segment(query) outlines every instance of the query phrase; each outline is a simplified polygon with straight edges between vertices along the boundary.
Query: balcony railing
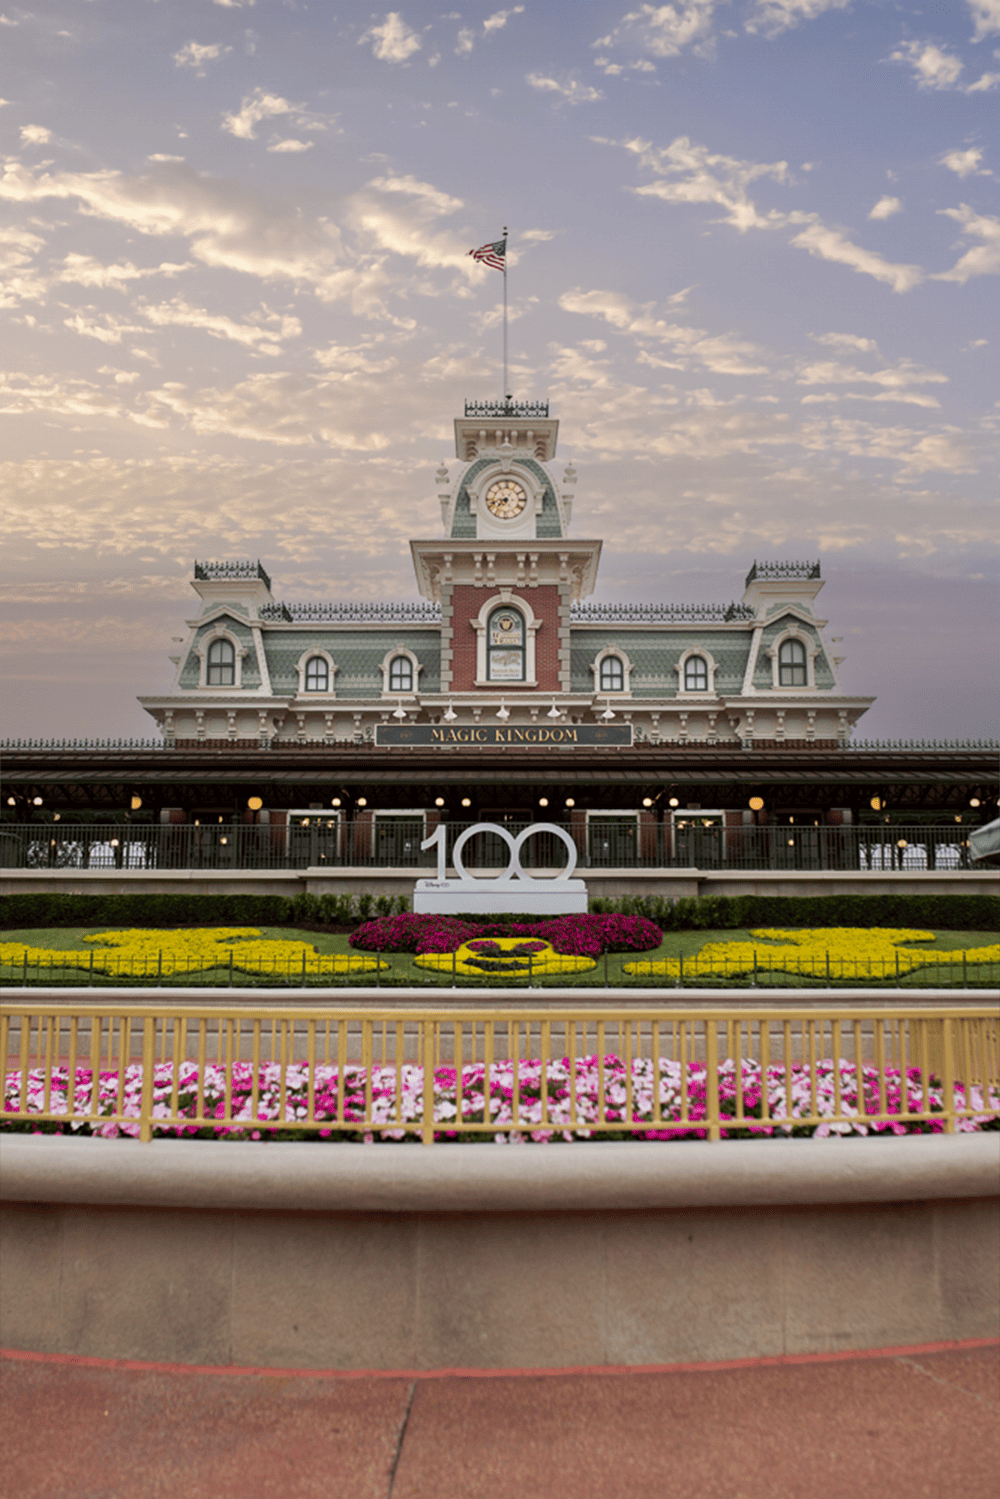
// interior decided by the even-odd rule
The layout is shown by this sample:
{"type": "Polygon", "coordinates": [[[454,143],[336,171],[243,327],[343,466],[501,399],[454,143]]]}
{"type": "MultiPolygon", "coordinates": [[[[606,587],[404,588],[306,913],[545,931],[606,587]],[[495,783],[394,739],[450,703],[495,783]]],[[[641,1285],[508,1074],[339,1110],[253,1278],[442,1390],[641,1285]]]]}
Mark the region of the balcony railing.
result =
{"type": "MultiPolygon", "coordinates": [[[[329,813],[288,825],[251,825],[233,822],[197,824],[0,824],[0,866],[8,869],[117,871],[280,869],[352,867],[433,869],[437,852],[420,848],[429,831],[424,819],[376,815],[351,821],[329,813]]],[[[796,870],[871,872],[955,872],[969,868],[969,826],[799,826],[643,825],[625,816],[567,828],[577,843],[580,872],[621,869],[796,870]]],[[[507,846],[496,834],[482,834],[464,847],[463,859],[468,868],[486,873],[507,868],[507,846]]],[[[550,834],[536,834],[529,842],[521,860],[526,868],[554,874],[565,865],[565,844],[550,834]]],[[[456,839],[472,823],[447,823],[448,857],[456,839]]],[[[515,837],[529,824],[511,823],[506,830],[515,837]]]]}

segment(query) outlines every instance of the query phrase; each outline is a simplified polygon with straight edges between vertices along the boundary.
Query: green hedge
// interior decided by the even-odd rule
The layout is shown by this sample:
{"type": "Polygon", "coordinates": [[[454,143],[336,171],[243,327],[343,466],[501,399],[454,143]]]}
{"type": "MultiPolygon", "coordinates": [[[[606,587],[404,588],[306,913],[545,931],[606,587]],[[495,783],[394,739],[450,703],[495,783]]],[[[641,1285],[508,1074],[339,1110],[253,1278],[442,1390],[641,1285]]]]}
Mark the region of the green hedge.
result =
{"type": "MultiPolygon", "coordinates": [[[[63,926],[100,928],[217,926],[350,926],[373,917],[393,915],[408,909],[407,897],[386,895],[301,895],[292,900],[276,895],[123,894],[95,895],[38,892],[0,897],[0,928],[11,930],[63,926]]],[[[873,895],[801,897],[740,896],[669,899],[653,896],[591,899],[590,911],[647,916],[664,930],[847,926],[996,931],[1000,928],[1000,897],[980,894],[913,895],[873,895]]],[[[538,919],[512,913],[490,917],[491,924],[538,919]]]]}
{"type": "Polygon", "coordinates": [[[596,898],[589,903],[592,910],[648,916],[664,930],[823,927],[872,927],[994,931],[1000,929],[1000,896],[977,894],[884,894],[880,895],[836,894],[821,896],[756,896],[683,898],[673,901],[657,896],[622,897],[616,900],[596,898]]]}
{"type": "Polygon", "coordinates": [[[301,895],[292,900],[279,895],[230,894],[222,895],[149,893],[98,895],[41,892],[0,896],[0,928],[21,930],[63,926],[113,929],[199,926],[293,926],[298,924],[349,927],[374,916],[389,916],[407,908],[408,902],[404,896],[301,895]]]}

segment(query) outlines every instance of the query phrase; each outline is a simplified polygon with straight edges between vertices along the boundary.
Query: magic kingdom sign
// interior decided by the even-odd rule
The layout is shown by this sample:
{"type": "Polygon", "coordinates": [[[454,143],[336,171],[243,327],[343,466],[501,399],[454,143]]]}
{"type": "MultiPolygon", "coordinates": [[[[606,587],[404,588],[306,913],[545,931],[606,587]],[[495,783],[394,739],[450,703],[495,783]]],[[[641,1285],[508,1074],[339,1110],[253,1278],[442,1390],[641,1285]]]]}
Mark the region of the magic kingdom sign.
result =
{"type": "Polygon", "coordinates": [[[376,725],[376,745],[380,747],[418,746],[425,747],[479,747],[491,749],[513,747],[630,747],[633,742],[632,725],[544,725],[534,724],[519,726],[471,724],[467,725],[376,725]]]}

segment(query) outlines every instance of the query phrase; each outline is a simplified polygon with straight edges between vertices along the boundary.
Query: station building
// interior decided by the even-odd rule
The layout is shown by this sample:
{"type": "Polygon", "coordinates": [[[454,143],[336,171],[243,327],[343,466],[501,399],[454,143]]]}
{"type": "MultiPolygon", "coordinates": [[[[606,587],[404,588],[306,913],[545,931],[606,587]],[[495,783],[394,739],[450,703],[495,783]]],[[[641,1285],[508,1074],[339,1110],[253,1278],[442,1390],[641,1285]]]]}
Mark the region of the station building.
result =
{"type": "Polygon", "coordinates": [[[7,753],[10,807],[42,806],[70,822],[74,811],[137,809],[161,825],[195,824],[230,849],[232,824],[265,828],[272,852],[278,828],[310,829],[299,863],[419,863],[418,844],[439,823],[555,821],[569,826],[588,862],[607,866],[721,863],[746,857],[808,866],[827,861],[817,829],[849,826],[884,809],[961,820],[996,796],[994,756],[984,747],[853,748],[851,735],[874,699],[844,692],[837,677],[840,660],[818,603],[823,584],[819,562],[753,561],[733,602],[595,603],[603,541],[571,534],[577,472],[557,462],[559,424],[545,402],[470,402],[454,422],[455,462],[438,467],[425,518],[437,537],[410,541],[418,600],[399,604],[283,601],[261,562],[196,561],[192,585],[198,602],[178,635],[171,688],[139,698],[160,731],[155,746],[40,746],[7,753]],[[753,829],[796,828],[765,848],[753,829]]]}

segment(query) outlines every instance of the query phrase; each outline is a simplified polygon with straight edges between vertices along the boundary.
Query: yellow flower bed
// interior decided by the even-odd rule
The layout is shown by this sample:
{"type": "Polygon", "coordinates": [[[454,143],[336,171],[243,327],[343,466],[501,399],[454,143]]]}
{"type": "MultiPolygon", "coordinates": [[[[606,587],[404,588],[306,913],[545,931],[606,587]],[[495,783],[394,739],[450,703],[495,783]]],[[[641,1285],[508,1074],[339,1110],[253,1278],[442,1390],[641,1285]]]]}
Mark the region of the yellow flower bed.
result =
{"type": "Polygon", "coordinates": [[[477,939],[463,944],[453,953],[429,953],[416,956],[413,962],[422,967],[461,974],[465,976],[484,977],[501,980],[530,976],[577,973],[592,969],[597,965],[591,957],[559,955],[549,942],[531,938],[502,937],[491,939],[477,939]]]}
{"type": "Polygon", "coordinates": [[[85,936],[84,941],[95,944],[92,949],[68,950],[34,947],[15,942],[0,943],[0,966],[22,968],[26,957],[28,965],[83,968],[103,973],[140,975],[161,972],[165,974],[193,973],[230,965],[230,952],[234,969],[253,973],[307,975],[337,974],[389,968],[389,964],[373,956],[321,954],[304,941],[262,938],[260,928],[220,928],[168,929],[142,929],[107,931],[85,936]]]}
{"type": "MultiPolygon", "coordinates": [[[[968,964],[1000,963],[1000,944],[967,950],[913,950],[900,944],[934,941],[934,932],[910,929],[833,928],[792,930],[756,929],[750,934],[756,941],[709,943],[684,963],[687,975],[738,976],[759,969],[825,977],[828,953],[831,977],[878,978],[894,976],[907,974],[927,965],[962,962],[963,955],[968,964]]],[[[678,958],[626,963],[623,970],[632,976],[655,975],[681,977],[681,964],[678,958]]]]}

